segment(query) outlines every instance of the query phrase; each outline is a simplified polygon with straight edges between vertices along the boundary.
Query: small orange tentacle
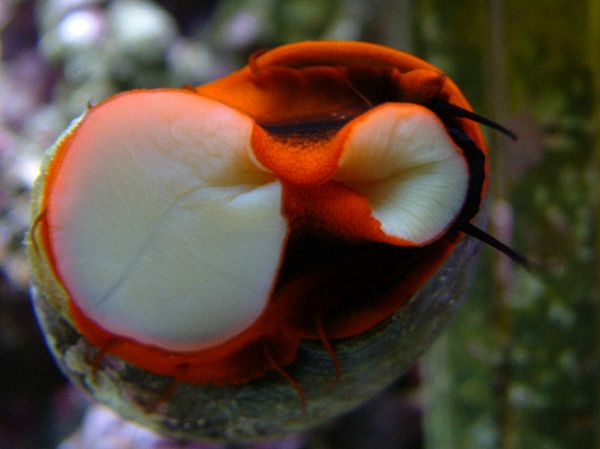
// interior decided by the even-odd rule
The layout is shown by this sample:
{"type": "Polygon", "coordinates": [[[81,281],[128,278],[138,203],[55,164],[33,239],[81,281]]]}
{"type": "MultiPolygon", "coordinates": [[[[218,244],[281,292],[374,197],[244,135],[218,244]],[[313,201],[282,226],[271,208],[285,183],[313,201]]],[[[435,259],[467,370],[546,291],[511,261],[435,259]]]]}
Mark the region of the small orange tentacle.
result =
{"type": "Polygon", "coordinates": [[[47,208],[44,208],[36,218],[34,221],[32,226],[29,232],[29,238],[33,245],[34,250],[37,256],[39,256],[39,248],[36,237],[36,233],[38,225],[43,221],[45,221],[47,216],[47,208]]]}
{"type": "Polygon", "coordinates": [[[181,364],[175,366],[174,374],[170,383],[168,387],[163,391],[155,402],[151,404],[145,409],[145,413],[149,414],[155,412],[159,407],[170,399],[174,394],[182,379],[186,374],[190,367],[187,363],[181,364]]]}
{"type": "Polygon", "coordinates": [[[304,390],[299,382],[276,361],[266,344],[262,344],[262,349],[264,354],[266,358],[273,370],[277,371],[294,389],[298,393],[302,414],[304,415],[306,414],[307,404],[306,395],[304,390]]]}
{"type": "Polygon", "coordinates": [[[268,48],[262,48],[264,49],[260,49],[253,51],[249,57],[248,62],[248,66],[252,75],[257,76],[261,75],[260,74],[261,70],[257,63],[257,59],[261,56],[266,53],[271,49],[268,48]]]}
{"type": "Polygon", "coordinates": [[[327,335],[323,321],[323,313],[317,313],[315,325],[318,337],[325,348],[330,357],[335,369],[335,381],[334,385],[337,385],[341,376],[341,366],[339,360],[331,342],[331,341],[327,335]]]}
{"type": "Polygon", "coordinates": [[[94,382],[97,381],[97,373],[101,362],[105,355],[113,348],[120,343],[120,338],[112,338],[105,344],[104,344],[94,356],[91,364],[92,368],[91,375],[94,382]]]}

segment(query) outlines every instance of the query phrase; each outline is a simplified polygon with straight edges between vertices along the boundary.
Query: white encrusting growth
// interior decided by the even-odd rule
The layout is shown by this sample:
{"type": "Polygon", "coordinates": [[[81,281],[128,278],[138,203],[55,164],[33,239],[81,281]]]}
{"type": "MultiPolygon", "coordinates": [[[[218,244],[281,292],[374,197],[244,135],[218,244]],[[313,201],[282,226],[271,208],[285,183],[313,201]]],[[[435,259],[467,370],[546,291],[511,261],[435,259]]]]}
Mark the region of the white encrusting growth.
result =
{"type": "Polygon", "coordinates": [[[52,187],[48,219],[59,274],[70,294],[89,317],[109,331],[170,350],[181,351],[202,349],[227,340],[251,325],[265,308],[279,264],[286,232],[286,223],[281,214],[281,185],[275,178],[255,165],[249,157],[252,119],[218,103],[181,90],[136,91],[114,97],[96,107],[85,117],[73,136],[52,187]]]}
{"type": "Polygon", "coordinates": [[[368,198],[373,210],[373,215],[381,224],[382,230],[388,235],[403,239],[418,245],[424,245],[438,238],[452,223],[463,206],[467,192],[469,175],[466,161],[448,134],[442,122],[429,110],[416,104],[385,104],[370,111],[357,119],[344,145],[344,150],[335,178],[354,188],[368,198]]]}

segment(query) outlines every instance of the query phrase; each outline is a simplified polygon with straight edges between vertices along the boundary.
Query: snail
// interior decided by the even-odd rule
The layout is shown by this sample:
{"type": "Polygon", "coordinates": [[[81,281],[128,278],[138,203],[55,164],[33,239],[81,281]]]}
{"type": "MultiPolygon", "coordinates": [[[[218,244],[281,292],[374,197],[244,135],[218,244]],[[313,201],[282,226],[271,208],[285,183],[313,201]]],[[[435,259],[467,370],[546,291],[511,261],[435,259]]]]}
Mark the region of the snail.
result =
{"type": "Polygon", "coordinates": [[[237,441],[271,438],[308,428],[359,405],[386,387],[416,360],[447,321],[468,284],[477,244],[470,234],[522,262],[522,257],[481,230],[475,223],[487,189],[488,156],[479,122],[512,136],[510,131],[474,113],[457,86],[438,69],[415,57],[383,46],[357,42],[301,42],[254,54],[246,67],[221,79],[196,87],[135,90],[118,94],[86,109],[47,152],[33,195],[28,249],[33,273],[32,289],[35,308],[50,348],[66,375],[99,401],[163,434],[195,439],[237,441]]]}

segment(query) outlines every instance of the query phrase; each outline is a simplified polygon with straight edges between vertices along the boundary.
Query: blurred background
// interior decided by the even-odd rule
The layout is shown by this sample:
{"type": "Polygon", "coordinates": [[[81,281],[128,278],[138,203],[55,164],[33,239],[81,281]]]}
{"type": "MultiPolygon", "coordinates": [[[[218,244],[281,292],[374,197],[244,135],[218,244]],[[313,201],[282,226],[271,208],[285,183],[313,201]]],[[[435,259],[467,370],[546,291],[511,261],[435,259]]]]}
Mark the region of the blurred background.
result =
{"type": "Polygon", "coordinates": [[[308,39],[366,40],[408,51],[437,65],[454,79],[479,112],[507,126],[521,137],[517,142],[489,135],[493,167],[489,209],[491,233],[528,256],[534,267],[530,273],[515,267],[500,255],[485,248],[474,286],[453,324],[421,362],[384,395],[362,409],[310,433],[252,448],[291,449],[367,448],[394,449],[600,449],[600,285],[598,224],[600,143],[600,1],[534,0],[421,0],[215,0],[211,1],[89,0],[0,0],[0,449],[211,448],[219,447],[166,440],[122,421],[103,408],[90,408],[90,401],[67,384],[49,356],[31,310],[28,295],[29,272],[22,242],[28,227],[28,199],[42,152],[89,102],[95,102],[115,92],[132,88],[202,84],[243,66],[252,50],[308,39]]]}

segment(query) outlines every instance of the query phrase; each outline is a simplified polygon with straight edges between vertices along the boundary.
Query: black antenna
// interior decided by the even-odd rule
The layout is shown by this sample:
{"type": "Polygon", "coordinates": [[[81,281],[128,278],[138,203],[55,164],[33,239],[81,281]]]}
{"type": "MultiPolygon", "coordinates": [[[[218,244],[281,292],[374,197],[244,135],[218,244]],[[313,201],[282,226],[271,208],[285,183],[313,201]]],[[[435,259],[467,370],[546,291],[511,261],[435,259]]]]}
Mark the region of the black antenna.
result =
{"type": "Polygon", "coordinates": [[[516,263],[527,269],[530,269],[530,264],[526,258],[522,255],[486,232],[470,223],[465,223],[460,228],[463,232],[489,245],[507,256],[516,263]]]}
{"type": "Polygon", "coordinates": [[[471,111],[467,110],[455,105],[442,100],[438,98],[434,98],[426,104],[428,107],[438,113],[444,115],[450,115],[464,118],[475,121],[498,131],[509,137],[513,140],[517,140],[517,136],[511,131],[497,123],[471,111]]]}

